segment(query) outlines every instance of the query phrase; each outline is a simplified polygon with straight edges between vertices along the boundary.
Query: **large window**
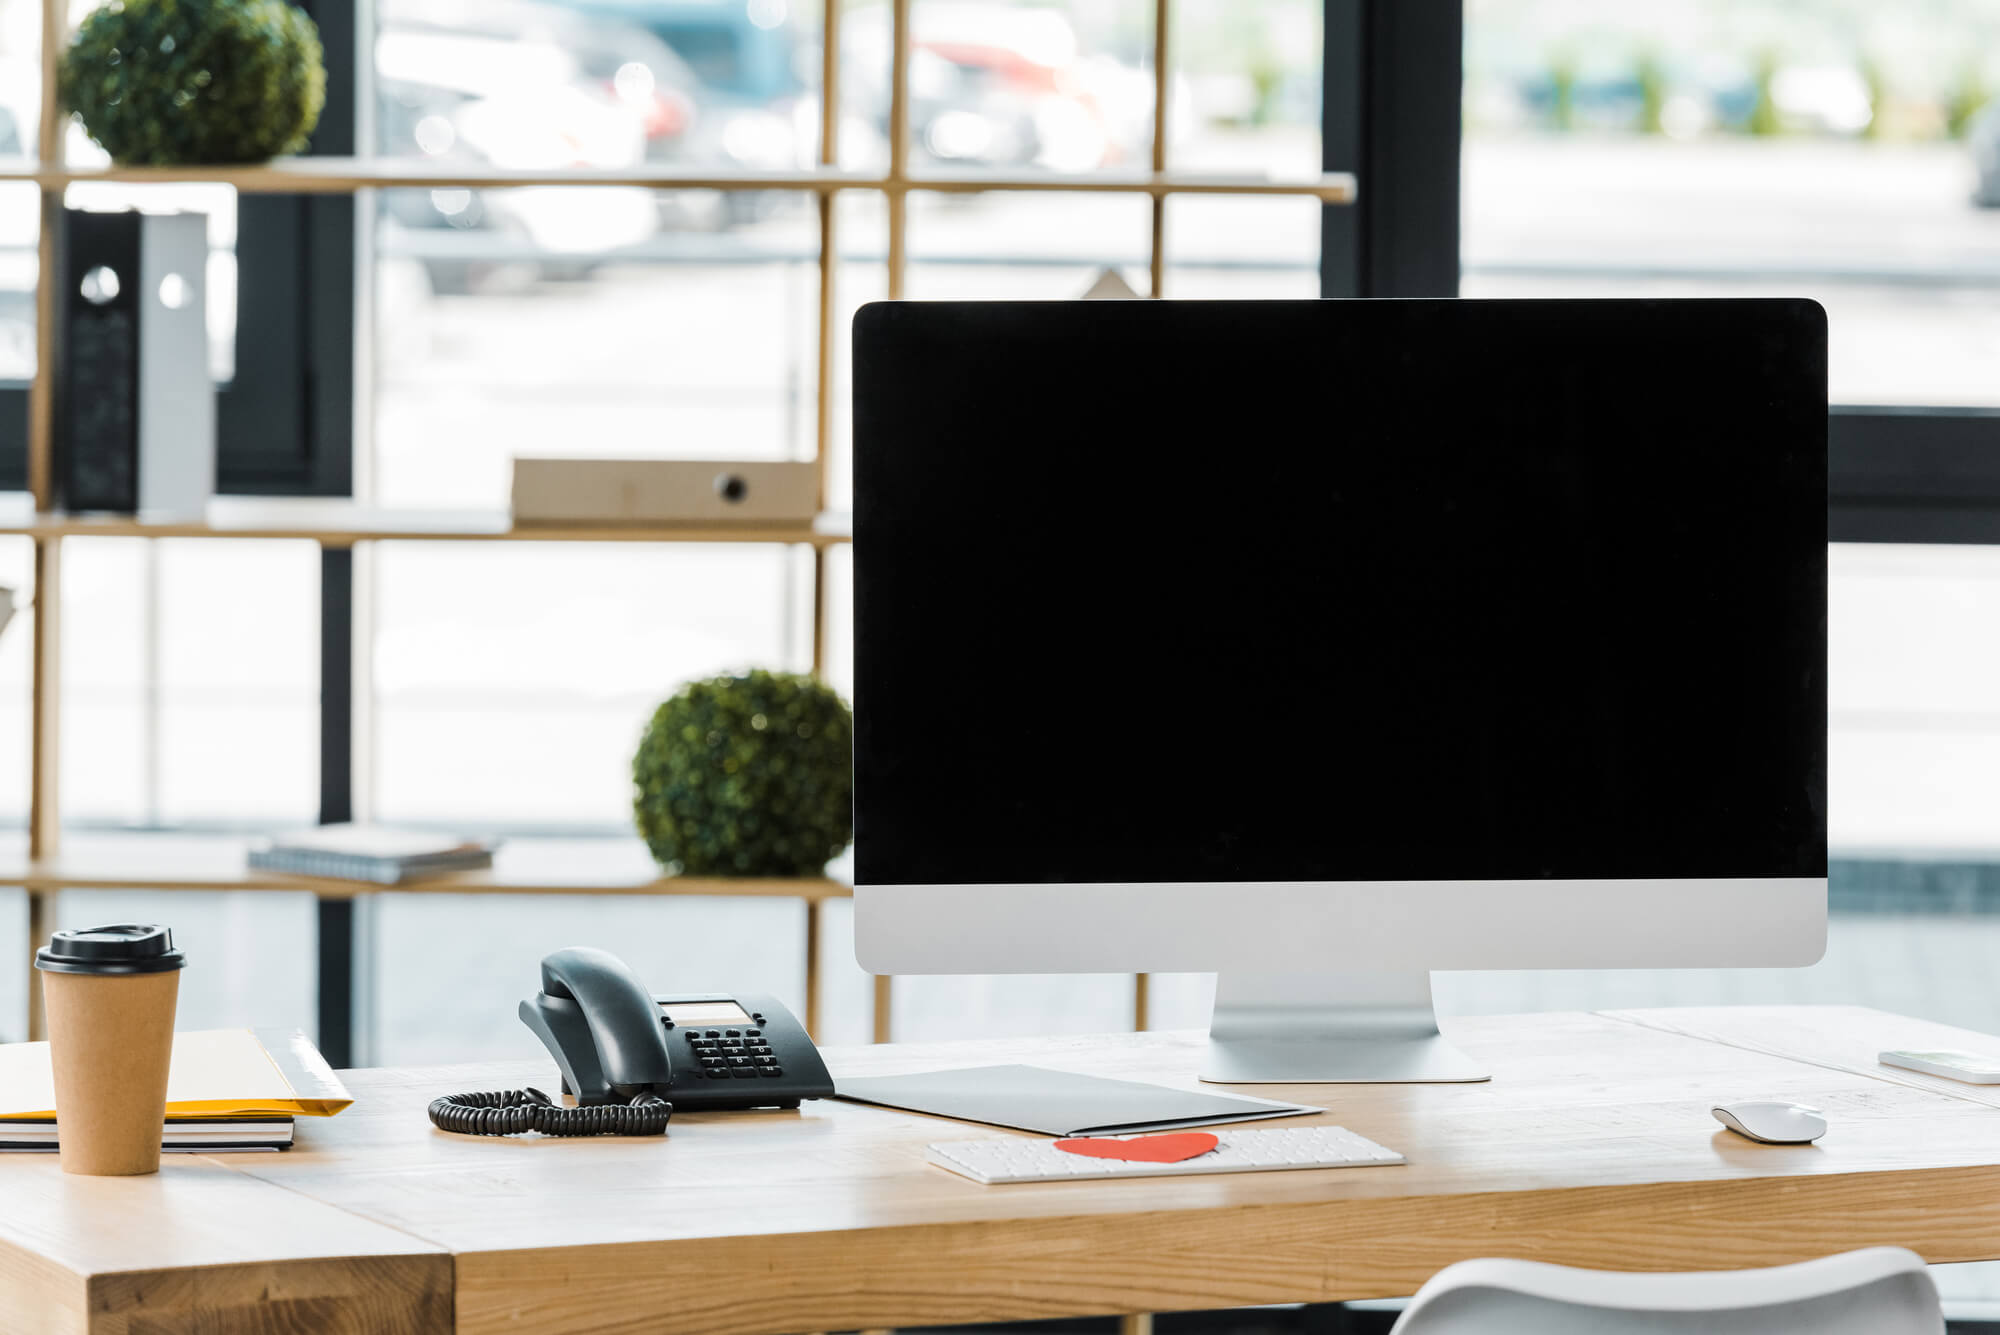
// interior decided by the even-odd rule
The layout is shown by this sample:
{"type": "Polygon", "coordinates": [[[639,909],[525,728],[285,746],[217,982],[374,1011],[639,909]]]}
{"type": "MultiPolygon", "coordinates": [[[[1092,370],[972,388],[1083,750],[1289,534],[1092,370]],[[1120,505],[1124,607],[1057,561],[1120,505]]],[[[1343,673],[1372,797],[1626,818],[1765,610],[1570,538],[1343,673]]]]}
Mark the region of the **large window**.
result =
{"type": "MultiPolygon", "coordinates": [[[[1899,460],[1903,483],[1923,478],[1942,501],[1954,490],[1945,469],[2000,445],[2000,419],[1986,427],[1980,411],[2000,403],[2000,380],[1991,373],[2000,341],[2000,117],[1986,103],[2000,66],[2000,7],[1989,0],[1937,0],[1919,5],[1691,0],[1609,7],[1554,0],[1468,0],[1466,31],[1462,294],[1473,297],[1812,295],[1828,309],[1837,491],[1853,459],[1899,460]],[[1944,408],[1955,449],[1937,452],[1938,418],[1880,409],[1944,408]]],[[[1837,546],[1832,558],[1830,836],[1835,852],[1992,847],[1987,811],[2000,791],[1989,762],[2000,698],[1981,665],[1990,660],[1987,558],[1978,550],[1837,546]]],[[[1835,536],[1916,537],[1902,525],[1845,520],[1835,536]]]]}
{"type": "MultiPolygon", "coordinates": [[[[1104,285],[1177,297],[1810,294],[1833,321],[1832,797],[1838,907],[1860,868],[1984,867],[2000,712],[1992,687],[1993,560],[1976,542],[2000,542],[1991,283],[2000,254],[2000,120],[1982,108],[2000,24],[1994,1],[1690,0],[1612,7],[1566,0],[1173,0],[1161,75],[1150,0],[912,0],[899,61],[894,4],[834,6],[795,0],[312,0],[336,78],[315,152],[392,159],[408,170],[542,173],[530,188],[380,188],[351,199],[76,186],[71,201],[209,210],[218,376],[226,489],[347,495],[394,511],[500,509],[513,457],[530,454],[804,459],[826,450],[828,509],[849,505],[846,324],[859,303],[891,297],[1067,298],[1104,285]],[[1242,193],[1165,195],[1100,188],[1154,166],[1154,96],[1163,91],[1166,171],[1229,174],[1242,193]],[[1359,174],[1357,205],[1260,189],[1326,169],[1359,174]],[[565,185],[571,168],[682,178],[679,187],[565,185]],[[812,178],[825,159],[876,184],[823,193],[812,178]],[[716,189],[745,171],[776,174],[766,189],[716,189]],[[830,69],[839,115],[820,113],[830,69]]],[[[68,540],[65,718],[71,828],[242,832],[343,815],[589,842],[629,838],[625,763],[650,706],[686,677],[754,663],[852,676],[848,553],[755,545],[145,540],[68,540]]],[[[796,904],[507,898],[381,900],[345,924],[364,960],[359,1056],[388,1061],[521,1050],[510,1006],[558,938],[628,945],[643,969],[679,934],[755,942],[684,985],[760,983],[797,1000],[796,904]],[[422,957],[408,944],[467,920],[482,934],[461,965],[422,957]]],[[[1882,965],[1928,952],[1945,922],[1973,941],[1991,920],[1837,917],[1833,960],[1801,975],[1463,976],[1440,987],[1448,1008],[1773,996],[1863,998],[1996,1028],[1959,973],[1882,965]]],[[[897,995],[902,1034],[1113,1028],[1131,1013],[1130,979],[911,980],[897,995]]],[[[0,469],[20,473],[23,376],[34,368],[35,186],[0,181],[0,469]]],[[[295,955],[310,955],[310,903],[243,897],[115,900],[295,955]]],[[[10,121],[30,152],[37,52],[33,4],[0,0],[0,157],[10,121]]],[[[827,1036],[865,1037],[871,1003],[835,903],[822,923],[827,1036]]],[[[202,1020],[297,1012],[313,998],[249,972],[197,1002],[202,1020]]],[[[0,641],[0,737],[28,745],[30,648],[22,626],[0,641]]],[[[1155,1024],[1199,1023],[1205,979],[1154,980],[1155,1024]]],[[[0,540],[0,580],[34,579],[29,542],[0,540]]],[[[19,952],[0,937],[0,996],[19,997],[19,952]]],[[[28,787],[0,771],[0,810],[25,818],[28,787]]],[[[58,911],[71,922],[112,903],[70,895],[58,911]]]]}
{"type": "MultiPolygon", "coordinates": [[[[810,0],[305,0],[327,43],[330,102],[311,151],[433,173],[535,174],[536,182],[288,197],[210,186],[71,184],[69,207],[204,210],[211,218],[212,365],[221,398],[222,487],[237,493],[352,496],[371,513],[504,511],[513,459],[525,455],[809,459],[825,449],[827,508],[849,505],[846,325],[860,303],[890,297],[1074,298],[1093,290],[1203,297],[1311,296],[1321,291],[1327,169],[1357,165],[1322,148],[1324,19],[1318,0],[971,0],[820,4],[810,0]],[[1230,176],[1241,193],[1152,195],[1130,182],[1152,170],[1230,176]],[[686,180],[682,186],[566,184],[572,168],[686,180]],[[814,189],[824,166],[892,178],[888,188],[814,189]],[[790,178],[762,189],[722,188],[752,171],[790,178]],[[821,114],[828,78],[839,81],[833,124],[821,114]],[[1303,193],[1258,193],[1279,178],[1303,193]]],[[[225,867],[232,837],[344,816],[575,843],[552,850],[630,839],[629,756],[650,709],[684,679],[748,665],[822,671],[844,689],[852,679],[846,550],[775,544],[234,541],[70,537],[63,541],[62,816],[71,850],[214,838],[225,867]]],[[[148,889],[61,894],[53,920],[145,912],[184,924],[191,950],[248,940],[302,963],[331,930],[355,949],[354,1057],[388,1062],[516,1051],[510,1008],[543,952],[570,939],[612,944],[676,986],[759,986],[800,1001],[797,903],[536,897],[386,899],[354,908],[274,895],[154,893],[148,889]],[[456,962],[398,946],[471,919],[481,939],[456,962]],[[701,976],[671,972],[681,937],[746,944],[712,953],[701,976]]],[[[897,1005],[911,1031],[1117,1027],[1132,1015],[1130,979],[919,983],[897,1005]]],[[[24,475],[25,378],[35,372],[36,188],[0,181],[0,482],[24,475]]],[[[238,968],[187,998],[189,1023],[230,1022],[327,1004],[326,977],[238,968]]],[[[39,5],[0,0],[0,104],[32,156],[39,118],[39,5]]],[[[851,963],[844,904],[823,911],[824,1031],[834,1039],[869,1035],[871,988],[851,963]]],[[[0,641],[0,734],[32,746],[30,626],[0,641]]],[[[19,950],[0,956],[0,1032],[15,1028],[19,950]]],[[[33,580],[33,544],[17,541],[0,575],[33,580]]],[[[0,802],[26,821],[30,786],[0,780],[0,802]]],[[[86,168],[102,155],[71,130],[67,165],[86,168]]]]}
{"type": "MultiPolygon", "coordinates": [[[[820,235],[810,193],[548,189],[528,191],[383,191],[374,210],[372,432],[366,494],[391,506],[502,506],[516,455],[805,458],[815,451],[820,235]]],[[[517,550],[385,545],[362,572],[372,604],[367,809],[383,819],[615,836],[630,828],[626,759],[650,707],[683,678],[752,663],[803,669],[812,664],[811,569],[800,552],[724,548],[517,550]]],[[[776,0],[716,5],[647,0],[462,5],[453,0],[404,0],[381,9],[372,53],[379,152],[453,162],[540,163],[570,152],[599,167],[658,161],[724,170],[809,168],[818,158],[825,43],[819,7],[776,0]]],[[[1151,163],[1154,6],[1146,0],[1064,4],[916,0],[909,11],[910,169],[1091,179],[1151,163]]],[[[1312,177],[1321,170],[1321,15],[1313,0],[1173,5],[1167,158],[1171,169],[1312,177]]],[[[1151,287],[1150,202],[1143,194],[912,191],[901,222],[902,294],[915,298],[1072,298],[1108,274],[1142,295],[1151,287]]],[[[1162,290],[1189,297],[1317,295],[1321,204],[1312,198],[1188,198],[1167,202],[1162,290]]],[[[897,1006],[909,1032],[1039,1027],[1039,996],[1062,995],[1071,1026],[1114,1027],[1131,1014],[1127,979],[910,982],[897,1006]]],[[[885,195],[855,192],[837,199],[830,506],[848,504],[845,327],[858,304],[887,297],[891,220],[885,195]]],[[[890,166],[891,7],[842,5],[836,162],[859,171],[890,166]]],[[[519,984],[496,961],[542,949],[556,908],[499,903],[482,912],[506,953],[489,954],[462,1035],[468,1051],[493,1040],[492,1006],[519,984]]],[[[848,962],[844,906],[829,906],[829,1023],[835,1036],[866,1034],[866,986],[848,962]]],[[[756,905],[605,907],[612,920],[721,937],[708,918],[754,933],[756,905]]],[[[831,558],[826,670],[842,686],[850,679],[844,552],[831,558]]],[[[382,1017],[405,1010],[419,981],[389,958],[380,975],[382,1017]]],[[[395,937],[433,906],[413,901],[380,907],[395,937]]],[[[377,1023],[384,1056],[415,1055],[392,1025],[377,1023]]],[[[784,952],[771,985],[789,995],[784,952]]]]}
{"type": "Polygon", "coordinates": [[[2000,323],[1992,298],[2000,266],[2000,123],[1983,112],[1990,82],[2000,71],[2000,7],[1989,0],[1942,0],[1910,5],[1662,0],[1642,6],[1592,6],[1559,0],[1472,0],[1468,3],[1464,170],[1464,296],[1750,295],[1778,292],[1815,296],[1830,312],[1831,395],[1836,404],[1996,405],[2000,386],[1990,371],[2000,323]]]}

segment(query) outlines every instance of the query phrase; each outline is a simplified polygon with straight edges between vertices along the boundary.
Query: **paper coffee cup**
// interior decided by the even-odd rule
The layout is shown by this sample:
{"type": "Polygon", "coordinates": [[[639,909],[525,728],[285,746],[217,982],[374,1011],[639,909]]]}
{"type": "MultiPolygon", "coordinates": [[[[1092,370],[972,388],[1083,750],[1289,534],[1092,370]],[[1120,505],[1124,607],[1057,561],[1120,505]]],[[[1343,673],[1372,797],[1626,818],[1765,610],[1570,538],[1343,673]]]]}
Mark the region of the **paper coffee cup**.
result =
{"type": "Polygon", "coordinates": [[[64,1172],[93,1175],[137,1175],[158,1171],[179,977],[185,961],[166,928],[150,925],[120,924],[56,933],[34,960],[41,977],[54,1080],[59,1156],[64,1172]]]}

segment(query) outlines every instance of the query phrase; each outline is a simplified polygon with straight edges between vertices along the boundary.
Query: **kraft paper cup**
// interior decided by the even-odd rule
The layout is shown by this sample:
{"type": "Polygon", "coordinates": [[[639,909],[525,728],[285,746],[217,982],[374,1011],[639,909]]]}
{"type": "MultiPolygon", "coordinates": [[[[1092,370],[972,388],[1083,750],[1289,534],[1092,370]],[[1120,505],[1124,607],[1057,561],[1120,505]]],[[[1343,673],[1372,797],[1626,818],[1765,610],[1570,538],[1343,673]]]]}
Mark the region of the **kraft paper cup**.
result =
{"type": "Polygon", "coordinates": [[[59,1156],[64,1172],[93,1175],[139,1175],[158,1171],[179,979],[184,959],[163,927],[118,925],[57,934],[35,959],[41,976],[54,1080],[59,1156]]]}

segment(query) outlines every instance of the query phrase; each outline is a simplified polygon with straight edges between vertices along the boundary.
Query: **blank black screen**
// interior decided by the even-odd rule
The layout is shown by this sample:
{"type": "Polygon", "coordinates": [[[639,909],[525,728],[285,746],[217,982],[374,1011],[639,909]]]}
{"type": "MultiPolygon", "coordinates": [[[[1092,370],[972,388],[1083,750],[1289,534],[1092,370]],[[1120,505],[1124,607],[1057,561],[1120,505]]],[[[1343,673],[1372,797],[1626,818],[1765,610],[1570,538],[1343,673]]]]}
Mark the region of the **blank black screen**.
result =
{"type": "Polygon", "coordinates": [[[856,874],[863,884],[1820,876],[1825,875],[1825,320],[1814,302],[1762,300],[910,303],[867,306],[855,324],[856,874]]]}

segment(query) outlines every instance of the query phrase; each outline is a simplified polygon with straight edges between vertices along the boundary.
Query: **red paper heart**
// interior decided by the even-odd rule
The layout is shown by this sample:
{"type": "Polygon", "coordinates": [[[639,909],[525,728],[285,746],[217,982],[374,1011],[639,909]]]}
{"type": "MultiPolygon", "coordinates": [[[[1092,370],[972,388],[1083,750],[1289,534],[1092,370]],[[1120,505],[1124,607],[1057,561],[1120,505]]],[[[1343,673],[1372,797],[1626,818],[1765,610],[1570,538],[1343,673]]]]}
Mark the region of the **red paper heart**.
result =
{"type": "Polygon", "coordinates": [[[1150,1163],[1175,1163],[1187,1160],[1214,1149],[1220,1143],[1215,1133],[1183,1132],[1136,1137],[1130,1139],[1088,1138],[1059,1139],[1054,1142],[1056,1149],[1088,1157],[1150,1163]]]}

